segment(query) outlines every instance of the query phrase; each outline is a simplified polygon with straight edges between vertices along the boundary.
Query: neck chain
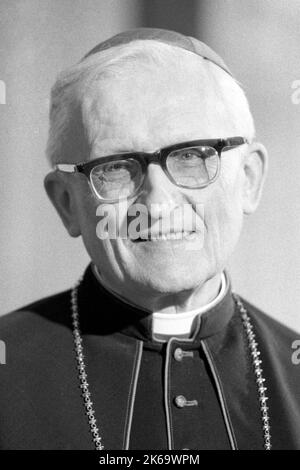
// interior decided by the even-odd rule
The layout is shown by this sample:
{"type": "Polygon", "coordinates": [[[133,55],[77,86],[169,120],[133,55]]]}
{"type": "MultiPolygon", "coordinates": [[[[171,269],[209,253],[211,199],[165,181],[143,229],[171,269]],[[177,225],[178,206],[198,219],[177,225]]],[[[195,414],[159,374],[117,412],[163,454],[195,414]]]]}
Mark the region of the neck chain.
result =
{"type": "MultiPolygon", "coordinates": [[[[71,301],[72,317],[73,333],[79,378],[85,409],[96,450],[104,450],[104,446],[102,442],[102,438],[98,427],[90,391],[89,390],[89,384],[87,381],[87,375],[83,352],[82,339],[80,328],[78,306],[78,288],[82,279],[81,277],[71,291],[71,301]]],[[[261,366],[262,360],[259,359],[260,353],[251,321],[246,309],[238,296],[233,294],[234,299],[241,315],[243,326],[245,330],[248,342],[248,348],[250,353],[257,386],[257,390],[260,407],[261,416],[265,450],[271,450],[270,420],[266,403],[268,399],[265,393],[268,389],[265,385],[265,380],[261,366]]]]}

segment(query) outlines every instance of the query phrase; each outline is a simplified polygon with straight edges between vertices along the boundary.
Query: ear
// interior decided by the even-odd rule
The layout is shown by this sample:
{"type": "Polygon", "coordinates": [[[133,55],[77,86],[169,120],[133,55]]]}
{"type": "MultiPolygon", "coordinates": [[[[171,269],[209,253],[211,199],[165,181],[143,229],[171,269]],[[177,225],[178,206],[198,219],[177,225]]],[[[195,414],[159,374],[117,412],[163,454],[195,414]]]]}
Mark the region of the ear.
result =
{"type": "Polygon", "coordinates": [[[67,180],[67,175],[62,175],[55,171],[50,173],[45,177],[44,186],[49,198],[53,204],[70,236],[77,237],[81,235],[80,224],[79,226],[77,215],[75,202],[70,184],[67,180]]]}
{"type": "Polygon", "coordinates": [[[254,212],[259,204],[267,171],[268,163],[268,157],[267,152],[264,146],[257,142],[250,144],[248,151],[244,158],[243,166],[245,179],[244,178],[243,195],[243,212],[248,215],[254,212]]]}

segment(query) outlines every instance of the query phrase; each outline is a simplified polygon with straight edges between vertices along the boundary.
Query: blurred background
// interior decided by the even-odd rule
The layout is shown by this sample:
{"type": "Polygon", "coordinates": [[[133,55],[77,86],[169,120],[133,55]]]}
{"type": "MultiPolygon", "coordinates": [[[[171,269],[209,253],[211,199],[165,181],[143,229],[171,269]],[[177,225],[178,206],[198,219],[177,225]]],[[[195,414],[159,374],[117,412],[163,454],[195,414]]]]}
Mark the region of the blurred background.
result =
{"type": "Polygon", "coordinates": [[[270,155],[270,168],[263,199],[257,213],[246,219],[240,243],[230,264],[230,272],[235,290],[275,318],[300,332],[300,186],[299,182],[300,158],[300,100],[294,88],[300,79],[300,0],[52,0],[0,0],[0,75],[2,95],[0,99],[0,297],[0,315],[39,298],[70,287],[82,272],[88,262],[81,240],[69,238],[44,192],[43,179],[49,168],[45,158],[48,123],[49,92],[59,71],[77,61],[91,48],[108,37],[126,29],[145,26],[171,29],[194,36],[206,42],[222,56],[246,91],[256,123],[258,137],[266,146],[270,155]]]}

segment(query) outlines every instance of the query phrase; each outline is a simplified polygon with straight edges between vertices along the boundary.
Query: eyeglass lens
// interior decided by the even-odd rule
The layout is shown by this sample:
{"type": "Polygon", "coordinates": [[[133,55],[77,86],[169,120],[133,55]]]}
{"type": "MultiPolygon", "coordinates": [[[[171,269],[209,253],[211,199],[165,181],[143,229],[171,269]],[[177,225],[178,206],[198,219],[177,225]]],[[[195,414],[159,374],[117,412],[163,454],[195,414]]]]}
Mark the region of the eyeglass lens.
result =
{"type": "MultiPolygon", "coordinates": [[[[219,157],[217,152],[214,148],[205,146],[175,150],[167,155],[166,164],[167,171],[175,184],[187,187],[192,189],[203,186],[213,180],[218,171],[219,157]]],[[[93,167],[90,175],[92,186],[100,198],[106,200],[124,198],[129,197],[137,191],[143,182],[144,173],[143,168],[140,162],[137,158],[129,158],[110,162],[101,163],[93,167]]]]}

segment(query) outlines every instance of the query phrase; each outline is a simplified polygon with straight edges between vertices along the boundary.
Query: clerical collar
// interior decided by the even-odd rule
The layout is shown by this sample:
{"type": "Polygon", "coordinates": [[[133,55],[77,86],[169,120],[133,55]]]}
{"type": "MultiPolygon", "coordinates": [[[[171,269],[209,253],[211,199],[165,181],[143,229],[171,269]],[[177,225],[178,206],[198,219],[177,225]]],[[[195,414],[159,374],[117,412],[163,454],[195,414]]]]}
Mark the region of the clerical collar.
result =
{"type": "Polygon", "coordinates": [[[190,337],[190,336],[194,329],[194,321],[196,317],[201,315],[215,306],[224,296],[226,289],[226,278],[223,272],[221,278],[221,286],[219,292],[215,298],[207,304],[196,309],[181,313],[169,314],[158,312],[153,312],[152,328],[153,336],[159,339],[164,339],[168,336],[190,337]]]}
{"type": "Polygon", "coordinates": [[[91,265],[95,276],[101,285],[113,295],[123,302],[124,302],[132,307],[140,309],[152,314],[152,322],[151,329],[153,338],[159,341],[166,341],[169,337],[174,336],[182,338],[189,338],[196,327],[195,322],[200,316],[214,307],[222,300],[226,292],[228,283],[224,272],[221,276],[221,284],[219,292],[215,298],[207,304],[203,306],[186,312],[173,314],[157,312],[151,312],[138,306],[114,291],[107,286],[102,277],[99,271],[95,265],[91,265]]]}
{"type": "MultiPolygon", "coordinates": [[[[107,335],[118,334],[121,341],[123,335],[132,339],[140,340],[147,344],[147,348],[158,350],[162,347],[162,343],[152,336],[152,313],[144,310],[137,306],[133,306],[122,300],[105,288],[97,278],[91,265],[87,267],[82,281],[78,289],[78,306],[81,313],[81,324],[82,334],[101,335],[104,341],[107,335]]],[[[195,329],[191,337],[183,340],[193,343],[220,333],[229,323],[235,311],[235,304],[232,296],[230,278],[225,271],[226,281],[226,287],[224,296],[212,307],[201,315],[197,315],[194,320],[195,329]]]]}

